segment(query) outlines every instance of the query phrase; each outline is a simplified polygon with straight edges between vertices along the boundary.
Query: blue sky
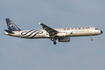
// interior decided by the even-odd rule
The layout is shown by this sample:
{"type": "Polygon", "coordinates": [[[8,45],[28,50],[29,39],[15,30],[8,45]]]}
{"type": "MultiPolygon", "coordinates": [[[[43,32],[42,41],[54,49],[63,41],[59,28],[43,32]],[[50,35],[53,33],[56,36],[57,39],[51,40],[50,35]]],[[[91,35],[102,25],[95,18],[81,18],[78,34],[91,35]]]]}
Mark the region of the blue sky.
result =
{"type": "Polygon", "coordinates": [[[104,32],[102,35],[96,36],[93,37],[94,41],[90,42],[90,37],[71,37],[71,42],[67,43],[59,43],[59,41],[55,47],[51,41],[47,39],[31,39],[33,40],[13,37],[8,36],[4,35],[4,29],[7,29],[7,24],[6,26],[5,18],[11,18],[15,23],[18,27],[24,30],[31,29],[42,29],[42,28],[38,23],[38,22],[42,22],[49,26],[53,28],[75,27],[91,26],[96,27],[97,27],[102,30],[105,31],[105,0],[55,0],[51,1],[47,0],[29,0],[31,1],[25,0],[3,0],[1,1],[0,2],[0,33],[1,31],[0,38],[0,70],[105,70],[105,39],[104,32]]]}

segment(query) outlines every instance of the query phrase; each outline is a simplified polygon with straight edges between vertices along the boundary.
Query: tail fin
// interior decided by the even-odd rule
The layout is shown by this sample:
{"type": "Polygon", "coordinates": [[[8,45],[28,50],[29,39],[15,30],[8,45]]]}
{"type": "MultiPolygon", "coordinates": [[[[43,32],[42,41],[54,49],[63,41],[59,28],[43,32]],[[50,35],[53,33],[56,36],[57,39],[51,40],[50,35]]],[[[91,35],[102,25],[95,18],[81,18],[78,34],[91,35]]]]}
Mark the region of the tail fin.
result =
{"type": "Polygon", "coordinates": [[[7,18],[6,19],[6,20],[9,32],[10,31],[19,31],[22,30],[18,28],[11,19],[7,18]]]}

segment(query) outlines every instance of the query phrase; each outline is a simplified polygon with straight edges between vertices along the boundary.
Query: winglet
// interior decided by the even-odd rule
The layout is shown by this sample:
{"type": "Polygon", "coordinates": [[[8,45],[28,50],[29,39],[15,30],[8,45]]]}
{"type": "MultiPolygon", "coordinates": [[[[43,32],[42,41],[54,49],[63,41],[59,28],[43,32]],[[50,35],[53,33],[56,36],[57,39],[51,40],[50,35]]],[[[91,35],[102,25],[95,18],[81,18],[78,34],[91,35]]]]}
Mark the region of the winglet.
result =
{"type": "Polygon", "coordinates": [[[40,25],[42,25],[44,24],[39,22],[40,25]]]}
{"type": "Polygon", "coordinates": [[[40,25],[41,25],[40,21],[39,24],[40,25]]]}

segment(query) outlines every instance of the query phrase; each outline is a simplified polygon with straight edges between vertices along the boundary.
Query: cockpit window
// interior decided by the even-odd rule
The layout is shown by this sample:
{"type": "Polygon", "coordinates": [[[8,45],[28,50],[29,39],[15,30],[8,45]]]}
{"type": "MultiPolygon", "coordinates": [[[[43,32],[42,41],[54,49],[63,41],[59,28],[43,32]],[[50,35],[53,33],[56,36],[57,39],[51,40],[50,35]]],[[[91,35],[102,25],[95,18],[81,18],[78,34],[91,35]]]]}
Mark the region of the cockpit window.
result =
{"type": "Polygon", "coordinates": [[[95,28],[95,30],[100,30],[97,28],[95,28]]]}

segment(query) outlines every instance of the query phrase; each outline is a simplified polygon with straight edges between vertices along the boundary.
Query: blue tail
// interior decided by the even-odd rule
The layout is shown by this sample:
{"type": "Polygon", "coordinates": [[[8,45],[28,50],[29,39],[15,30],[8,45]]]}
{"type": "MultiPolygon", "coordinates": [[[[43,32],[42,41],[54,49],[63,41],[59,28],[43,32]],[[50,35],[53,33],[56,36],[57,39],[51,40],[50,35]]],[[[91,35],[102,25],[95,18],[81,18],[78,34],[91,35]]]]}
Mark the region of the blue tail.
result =
{"type": "Polygon", "coordinates": [[[18,28],[11,19],[7,18],[6,19],[6,20],[9,32],[10,31],[19,31],[22,30],[18,28]]]}

